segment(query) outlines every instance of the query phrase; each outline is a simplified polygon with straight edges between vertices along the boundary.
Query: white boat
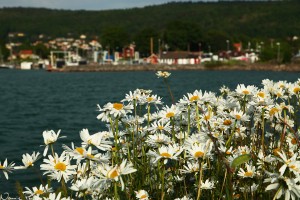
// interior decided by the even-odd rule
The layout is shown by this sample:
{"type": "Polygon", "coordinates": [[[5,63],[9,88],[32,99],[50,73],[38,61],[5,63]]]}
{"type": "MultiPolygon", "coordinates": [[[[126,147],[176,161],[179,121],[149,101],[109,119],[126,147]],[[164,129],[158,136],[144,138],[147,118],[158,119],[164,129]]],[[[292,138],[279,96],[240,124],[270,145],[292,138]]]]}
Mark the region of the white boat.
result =
{"type": "Polygon", "coordinates": [[[12,69],[15,67],[13,65],[7,64],[2,63],[1,65],[0,63],[0,69],[12,69]]]}

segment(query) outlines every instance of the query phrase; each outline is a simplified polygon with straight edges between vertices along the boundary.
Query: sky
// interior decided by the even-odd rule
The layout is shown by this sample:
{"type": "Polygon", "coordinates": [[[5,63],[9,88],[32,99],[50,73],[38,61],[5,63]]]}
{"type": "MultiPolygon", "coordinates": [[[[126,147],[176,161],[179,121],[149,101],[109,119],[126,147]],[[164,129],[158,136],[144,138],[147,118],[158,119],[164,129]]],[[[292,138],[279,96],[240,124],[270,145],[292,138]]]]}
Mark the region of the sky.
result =
{"type": "MultiPolygon", "coordinates": [[[[77,10],[101,10],[122,9],[140,7],[163,4],[173,1],[180,2],[191,2],[191,1],[195,2],[198,0],[0,0],[0,8],[7,7],[30,7],[47,8],[54,9],[77,10]]],[[[214,0],[205,0],[208,1],[216,1],[214,0]]]]}

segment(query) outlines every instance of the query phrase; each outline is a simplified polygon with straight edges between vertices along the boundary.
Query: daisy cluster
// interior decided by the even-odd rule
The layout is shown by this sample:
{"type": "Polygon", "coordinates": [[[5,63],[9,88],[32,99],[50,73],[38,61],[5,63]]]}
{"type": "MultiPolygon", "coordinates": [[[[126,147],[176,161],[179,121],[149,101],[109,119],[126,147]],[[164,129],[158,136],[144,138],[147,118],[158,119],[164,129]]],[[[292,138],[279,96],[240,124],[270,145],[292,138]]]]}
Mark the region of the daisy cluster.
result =
{"type": "MultiPolygon", "coordinates": [[[[21,188],[20,196],[29,199],[140,199],[144,200],[151,199],[189,200],[194,199],[280,199],[300,199],[300,194],[299,119],[300,87],[300,79],[293,83],[282,81],[275,82],[271,80],[264,79],[261,88],[251,85],[240,84],[233,90],[223,86],[218,94],[200,90],[188,93],[171,106],[164,105],[161,98],[150,90],[137,89],[128,93],[123,100],[116,102],[110,102],[102,106],[98,105],[98,120],[106,124],[107,129],[96,133],[90,133],[88,129],[82,129],[79,134],[82,143],[63,144],[60,150],[54,148],[54,144],[60,140],[60,130],[56,132],[52,130],[43,132],[44,146],[43,156],[37,152],[23,154],[23,166],[15,166],[15,162],[0,162],[0,171],[4,173],[4,178],[9,179],[8,174],[16,170],[25,170],[32,167],[37,167],[48,181],[38,186],[21,188]]],[[[170,74],[159,72],[158,77],[168,78],[170,74]]]]}

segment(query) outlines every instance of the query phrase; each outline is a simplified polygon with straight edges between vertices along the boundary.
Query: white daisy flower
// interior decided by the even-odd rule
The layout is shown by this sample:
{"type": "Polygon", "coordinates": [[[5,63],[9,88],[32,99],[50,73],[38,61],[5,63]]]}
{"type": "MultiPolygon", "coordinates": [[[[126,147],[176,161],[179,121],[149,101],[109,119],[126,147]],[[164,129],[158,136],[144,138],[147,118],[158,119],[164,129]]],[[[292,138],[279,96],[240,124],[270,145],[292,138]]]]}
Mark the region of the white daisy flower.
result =
{"type": "Polygon", "coordinates": [[[243,178],[253,178],[256,174],[256,170],[255,166],[252,166],[246,163],[246,171],[242,168],[239,169],[238,176],[242,177],[243,178]]]}
{"type": "Polygon", "coordinates": [[[22,161],[24,165],[25,166],[20,166],[14,168],[16,169],[24,169],[34,166],[34,164],[37,160],[41,158],[40,154],[38,151],[36,154],[34,151],[32,155],[30,155],[27,153],[22,155],[22,161]]]}
{"type": "Polygon", "coordinates": [[[70,188],[72,190],[78,192],[85,192],[86,195],[87,191],[92,189],[94,185],[95,181],[94,178],[95,180],[94,176],[92,176],[88,178],[77,179],[75,182],[73,182],[70,188]]]}
{"type": "Polygon", "coordinates": [[[149,150],[148,155],[151,156],[155,157],[154,163],[161,159],[164,159],[164,164],[166,164],[169,158],[170,159],[177,160],[178,158],[178,157],[183,150],[183,149],[175,145],[170,144],[167,146],[161,146],[158,150],[158,152],[155,152],[151,150],[149,150]]]}
{"type": "Polygon", "coordinates": [[[25,191],[22,193],[29,197],[40,196],[45,194],[46,193],[53,192],[53,189],[52,188],[48,186],[48,184],[44,186],[44,185],[41,184],[39,187],[32,187],[32,189],[28,188],[30,187],[25,187],[26,191],[25,191]]]}
{"type": "MultiPolygon", "coordinates": [[[[47,156],[46,155],[48,151],[49,145],[51,145],[55,143],[59,137],[59,133],[60,135],[61,130],[57,130],[59,131],[56,133],[52,130],[48,131],[43,131],[43,134],[44,142],[46,146],[44,150],[43,156],[47,156]]],[[[62,138],[66,136],[62,136],[62,137],[59,138],[62,138]]]]}
{"type": "Polygon", "coordinates": [[[170,132],[171,130],[170,121],[165,122],[164,120],[159,120],[161,121],[154,121],[148,129],[150,132],[151,133],[161,132],[165,131],[166,132],[170,132]]]}
{"type": "Polygon", "coordinates": [[[95,172],[94,172],[96,176],[100,176],[100,179],[105,180],[109,180],[120,181],[121,183],[122,189],[123,191],[125,186],[122,177],[122,175],[126,175],[138,171],[134,168],[132,163],[128,163],[127,160],[123,160],[121,164],[119,165],[112,166],[104,164],[98,167],[95,172]],[[99,173],[96,172],[99,171],[99,173]]]}
{"type": "Polygon", "coordinates": [[[75,165],[71,165],[69,156],[66,155],[66,152],[63,152],[60,157],[56,152],[54,156],[54,158],[52,155],[48,155],[48,158],[50,159],[45,159],[42,161],[46,164],[41,164],[40,168],[44,171],[43,175],[50,174],[50,177],[59,181],[63,178],[65,181],[66,182],[70,179],[73,174],[77,174],[75,170],[77,166],[75,165]]]}
{"type": "Polygon", "coordinates": [[[189,155],[188,155],[190,158],[198,160],[200,158],[204,158],[208,156],[209,154],[210,156],[210,152],[212,149],[212,143],[196,143],[192,145],[193,146],[186,147],[187,152],[188,150],[189,155]]]}
{"type": "Polygon", "coordinates": [[[137,199],[142,200],[148,200],[149,199],[149,195],[147,191],[143,190],[138,190],[140,191],[135,191],[136,197],[137,199]]]}
{"type": "Polygon", "coordinates": [[[236,93],[244,96],[247,96],[255,94],[257,89],[255,86],[251,85],[247,86],[247,87],[243,84],[238,84],[238,85],[235,91],[236,93]]]}
{"type": "Polygon", "coordinates": [[[172,74],[166,71],[157,71],[156,75],[157,75],[158,78],[167,78],[172,74]]]}
{"type": "Polygon", "coordinates": [[[8,174],[8,173],[12,173],[12,172],[14,168],[15,163],[12,162],[8,164],[8,162],[6,158],[5,160],[2,165],[0,161],[0,171],[2,171],[4,175],[7,180],[9,179],[8,174]]]}
{"type": "Polygon", "coordinates": [[[297,160],[298,154],[299,153],[295,153],[291,158],[287,158],[287,157],[284,151],[280,151],[282,152],[277,152],[277,153],[280,157],[279,161],[283,163],[279,170],[281,176],[283,176],[287,168],[293,172],[296,174],[294,175],[299,175],[300,169],[300,161],[297,160]]]}
{"type": "Polygon", "coordinates": [[[147,143],[152,146],[160,146],[162,144],[166,145],[171,143],[171,138],[168,136],[162,133],[158,134],[150,135],[147,137],[146,143],[147,143]]]}
{"type": "Polygon", "coordinates": [[[209,190],[215,188],[214,183],[213,181],[209,181],[209,179],[207,179],[206,181],[205,179],[205,183],[204,181],[203,183],[201,179],[201,189],[204,189],[209,190]]]}

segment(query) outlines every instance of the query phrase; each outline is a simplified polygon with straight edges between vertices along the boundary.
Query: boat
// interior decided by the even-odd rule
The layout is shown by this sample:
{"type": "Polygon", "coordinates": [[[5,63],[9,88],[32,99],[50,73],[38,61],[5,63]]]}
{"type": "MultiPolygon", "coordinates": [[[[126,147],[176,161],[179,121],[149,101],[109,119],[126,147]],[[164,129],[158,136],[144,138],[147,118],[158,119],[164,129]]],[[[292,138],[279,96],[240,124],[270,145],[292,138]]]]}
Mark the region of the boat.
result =
{"type": "Polygon", "coordinates": [[[9,64],[2,63],[1,65],[0,63],[0,69],[12,69],[15,67],[13,65],[9,64]]]}

